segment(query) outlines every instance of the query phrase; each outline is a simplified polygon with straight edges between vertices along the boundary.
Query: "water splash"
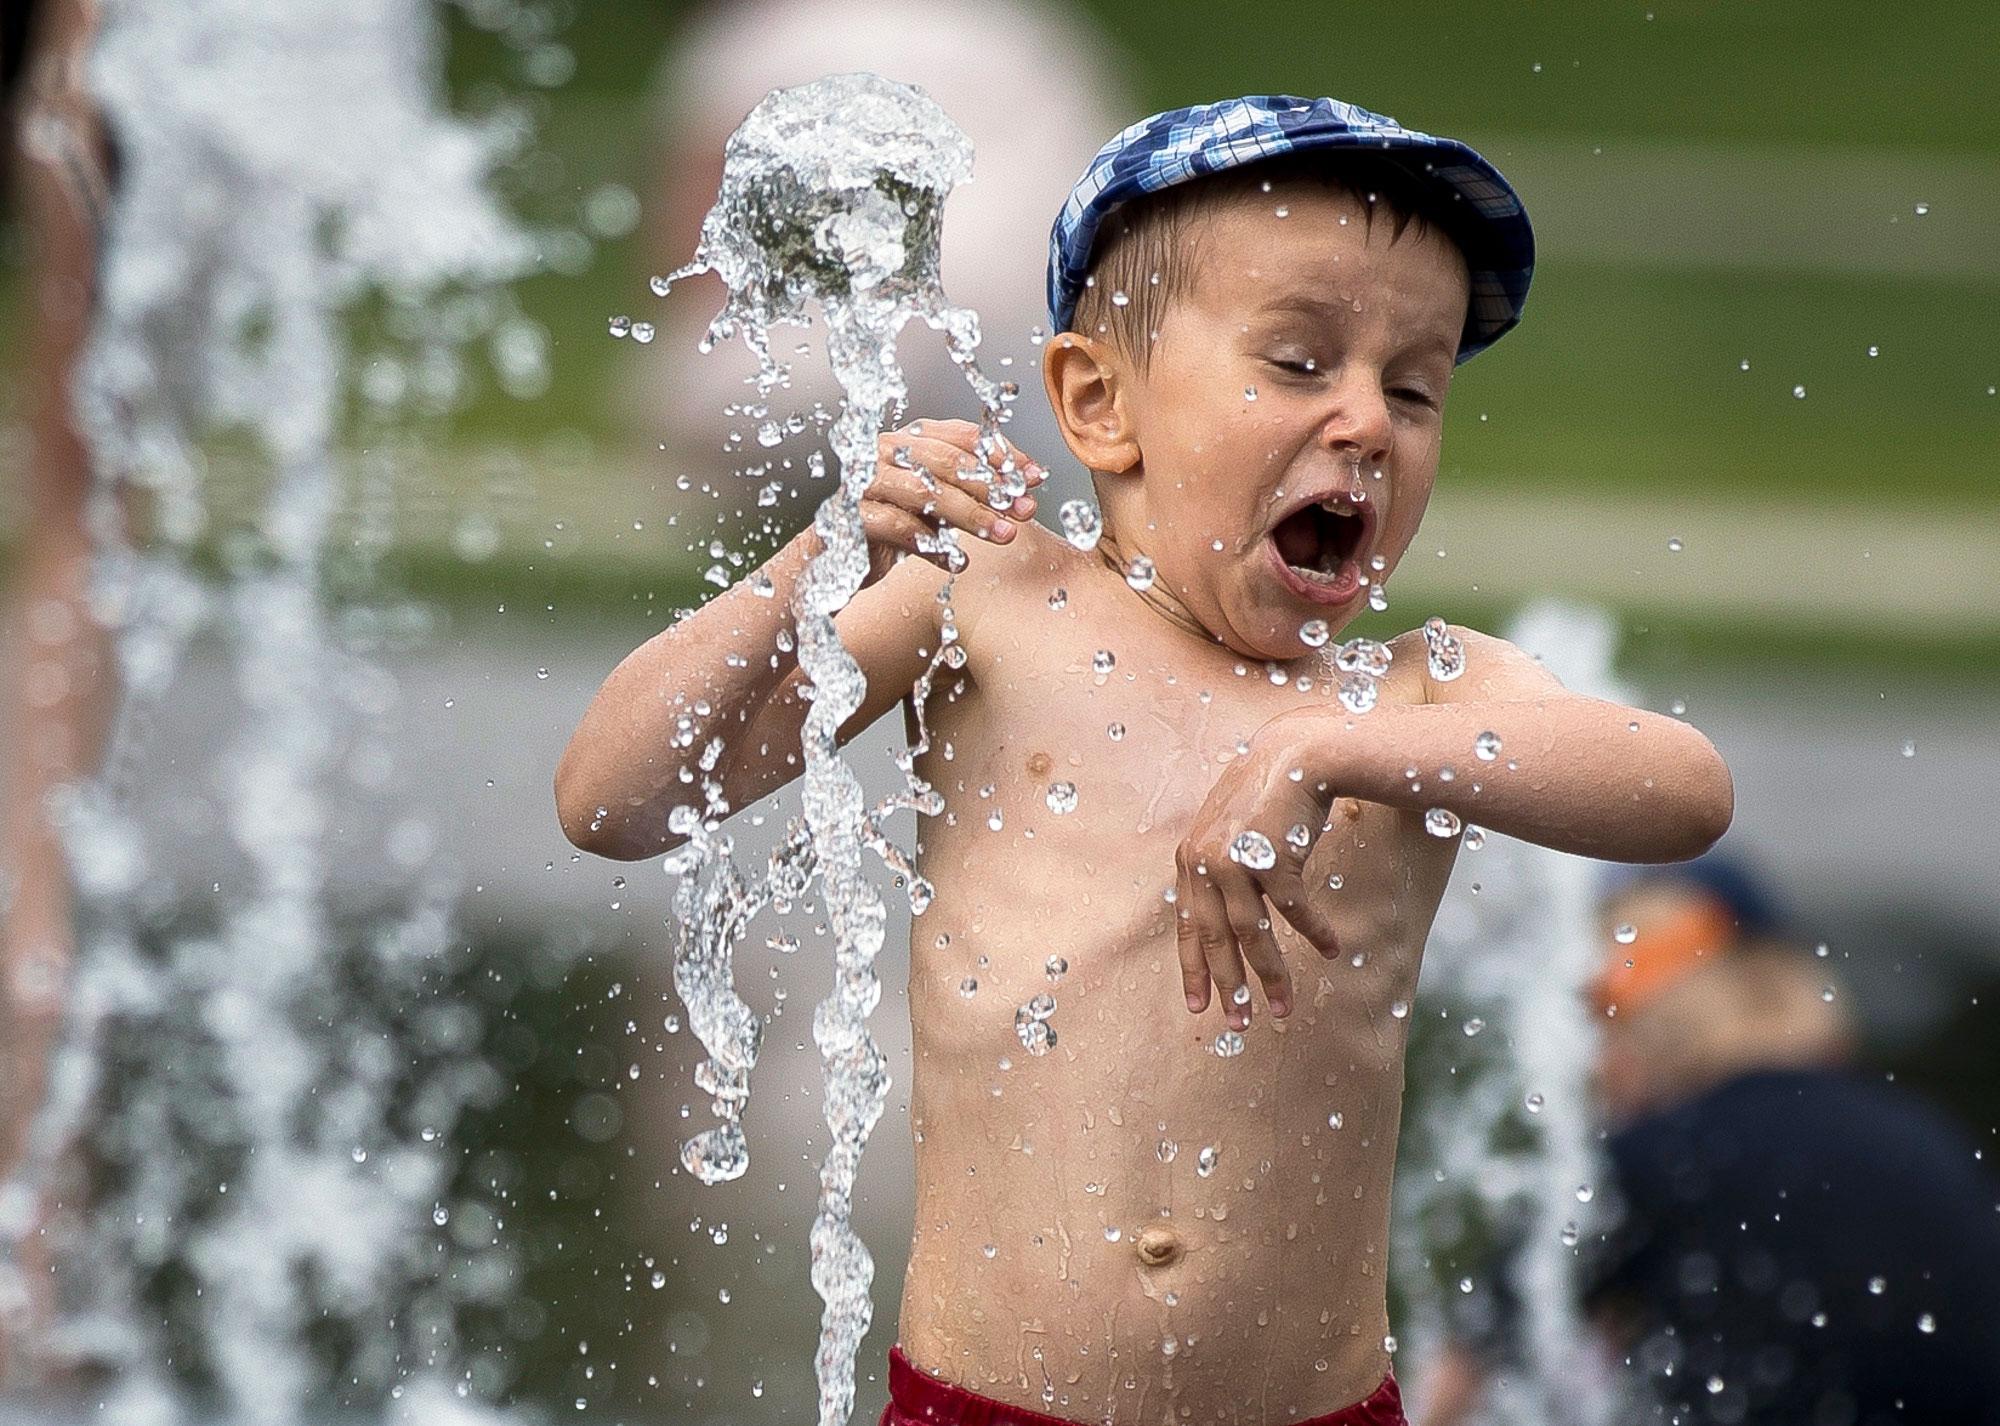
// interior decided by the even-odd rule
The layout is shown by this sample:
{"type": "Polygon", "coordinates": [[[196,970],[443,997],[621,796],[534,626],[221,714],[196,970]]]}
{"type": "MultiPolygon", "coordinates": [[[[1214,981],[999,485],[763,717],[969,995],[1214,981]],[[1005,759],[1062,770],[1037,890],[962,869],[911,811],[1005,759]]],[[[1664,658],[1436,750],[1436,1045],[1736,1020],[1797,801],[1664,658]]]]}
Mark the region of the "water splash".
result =
{"type": "MultiPolygon", "coordinates": [[[[827,351],[846,397],[829,433],[840,468],[840,485],[817,510],[813,525],[823,545],[797,586],[798,659],[813,691],[804,729],[804,811],[755,887],[730,865],[721,820],[730,811],[714,778],[704,778],[704,806],[675,808],[671,829],[688,839],[668,863],[678,873],[676,982],[709,1058],[697,1073],[722,1123],[688,1143],[683,1160],[705,1183],[733,1177],[748,1168],[740,1118],[757,1052],[756,1021],[730,984],[729,947],[742,924],[766,901],[790,902],[818,879],[835,945],[835,989],[815,1010],[814,1032],[825,1074],[825,1120],[833,1137],[821,1169],[818,1211],[811,1232],[811,1281],[825,1303],[816,1362],[821,1426],[844,1422],[853,1408],[853,1356],[871,1321],[872,1260],[850,1224],[851,1198],[860,1155],[886,1099],[891,1076],[865,1021],[881,998],[874,963],[886,936],[880,892],[863,876],[862,850],[871,850],[906,880],[916,915],[928,906],[932,890],[881,830],[887,814],[906,807],[935,816],[943,799],[915,775],[914,762],[929,746],[921,711],[938,667],[962,667],[947,581],[941,593],[943,637],[914,693],[920,739],[898,758],[909,790],[869,810],[856,775],[838,755],[836,731],[863,701],[863,673],[839,642],[833,621],[867,576],[868,553],[858,505],[875,471],[880,433],[907,397],[895,356],[896,335],[913,316],[940,330],[984,409],[976,450],[988,472],[988,503],[1000,510],[1026,490],[1026,475],[999,434],[1010,393],[978,372],[978,319],[946,302],[937,274],[941,215],[949,191],[971,174],[971,143],[921,91],[865,74],[847,74],[767,95],[727,143],[722,187],[692,262],[655,285],[656,292],[695,272],[715,271],[728,286],[728,299],[708,330],[703,349],[739,333],[758,359],[760,397],[787,381],[788,367],[771,354],[772,327],[809,324],[816,303],[827,325],[827,351]]],[[[1055,1042],[1045,1017],[1029,1017],[1032,1052],[1055,1042]]]]}
{"type": "MultiPolygon", "coordinates": [[[[57,808],[80,900],[80,947],[69,1017],[21,1166],[0,1192],[0,1308],[13,1307],[10,1335],[26,1336],[13,1260],[65,1152],[84,1129],[119,1170],[65,1248],[63,1316],[30,1346],[45,1358],[94,1361],[114,1373],[98,1419],[171,1423],[189,1409],[168,1375],[173,1357],[142,1289],[172,1223],[203,1305],[201,1352],[227,1408],[255,1422],[295,1422],[319,1393],[306,1332],[329,1322],[352,1324],[365,1342],[352,1383],[465,1420],[449,1357],[453,1254],[425,1251],[449,1170],[442,1132],[485,1084],[469,1056],[413,1052],[423,1071],[381,1061],[398,1042],[343,981],[327,899],[328,782],[344,738],[382,674],[342,651],[322,605],[320,567],[340,489],[335,434],[349,410],[344,309],[366,292],[380,298],[408,343],[395,356],[414,405],[448,409],[463,384],[458,349],[471,338],[506,342],[512,305],[487,295],[443,320],[430,304],[448,286],[468,295],[529,267],[533,250],[490,198],[486,180],[515,137],[451,117],[438,102],[433,10],[422,1],[105,0],[87,82],[119,145],[119,186],[105,235],[95,327],[78,379],[78,418],[94,449],[92,608],[115,637],[122,694],[100,773],[57,808]],[[149,954],[141,930],[148,906],[183,895],[132,807],[150,736],[190,639],[216,625],[234,657],[245,716],[229,753],[228,830],[247,869],[214,932],[149,954]],[[211,437],[230,428],[249,433],[271,493],[246,528],[224,531],[222,580],[199,575],[192,551],[226,521],[207,496],[211,437]],[[161,1054],[108,1099],[104,1061],[120,1024],[139,1026],[161,1054]],[[209,1154],[181,1152],[189,1133],[237,1162],[220,1207],[209,1154]],[[143,546],[126,537],[127,495],[150,494],[153,526],[143,546]],[[411,1075],[430,1133],[396,1130],[390,1104],[412,1092],[411,1075]],[[206,1077],[193,1094],[177,1053],[198,1045],[206,1077]],[[411,1325],[384,1326],[416,1295],[411,1325]],[[445,1329],[418,1343],[415,1318],[445,1329]]],[[[432,879],[403,918],[368,938],[368,974],[410,1001],[449,938],[450,887],[432,879]]],[[[367,431],[400,403],[378,396],[358,419],[367,431]]],[[[517,5],[485,6],[497,24],[517,5]]]]}
{"type": "MultiPolygon", "coordinates": [[[[1517,1232],[1520,1249],[1509,1259],[1526,1367],[1495,1378],[1482,1419],[1504,1426],[1605,1426],[1618,1417],[1612,1384],[1578,1313],[1577,1244],[1598,1225],[1579,1210],[1578,1187],[1605,1181],[1595,1145],[1589,1083],[1596,1034],[1579,990],[1598,965],[1597,872],[1588,859],[1481,833],[1483,851],[1462,861],[1439,916],[1425,961],[1424,992],[1469,1012],[1436,1055],[1412,1056],[1413,1078],[1447,1060],[1457,1069],[1425,1098],[1425,1114],[1405,1117],[1404,1171],[1398,1175],[1393,1268],[1412,1322],[1404,1337],[1420,1360],[1430,1360],[1448,1333],[1447,1303],[1460,1294],[1429,1267],[1469,1243],[1490,1244],[1517,1232]],[[1465,895],[1465,879],[1477,880],[1476,895],[1465,895]]],[[[1630,702],[1611,672],[1616,627],[1599,611],[1551,603],[1527,609],[1507,633],[1520,647],[1543,655],[1568,687],[1591,696],[1630,702]]],[[[1485,731],[1474,742],[1482,767],[1500,752],[1498,737],[1485,731]]]]}

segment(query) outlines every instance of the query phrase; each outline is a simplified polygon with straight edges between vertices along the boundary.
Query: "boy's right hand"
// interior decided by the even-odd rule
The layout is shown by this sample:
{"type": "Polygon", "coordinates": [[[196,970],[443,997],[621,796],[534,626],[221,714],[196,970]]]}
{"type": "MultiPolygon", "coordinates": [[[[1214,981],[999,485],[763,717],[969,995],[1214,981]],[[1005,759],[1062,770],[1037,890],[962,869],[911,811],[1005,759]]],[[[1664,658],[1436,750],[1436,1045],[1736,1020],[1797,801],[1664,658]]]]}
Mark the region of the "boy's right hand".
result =
{"type": "MultiPolygon", "coordinates": [[[[919,420],[879,437],[877,470],[858,507],[868,540],[870,566],[863,589],[881,579],[904,552],[915,554],[954,574],[952,555],[962,570],[965,556],[940,548],[937,533],[947,525],[997,544],[1015,539],[1016,525],[1032,519],[1037,504],[1032,494],[1023,494],[1003,510],[996,511],[986,502],[991,472],[981,463],[976,446],[980,427],[964,420],[919,420]]],[[[1046,480],[1046,472],[1010,441],[1006,447],[1031,488],[1046,480]]]]}

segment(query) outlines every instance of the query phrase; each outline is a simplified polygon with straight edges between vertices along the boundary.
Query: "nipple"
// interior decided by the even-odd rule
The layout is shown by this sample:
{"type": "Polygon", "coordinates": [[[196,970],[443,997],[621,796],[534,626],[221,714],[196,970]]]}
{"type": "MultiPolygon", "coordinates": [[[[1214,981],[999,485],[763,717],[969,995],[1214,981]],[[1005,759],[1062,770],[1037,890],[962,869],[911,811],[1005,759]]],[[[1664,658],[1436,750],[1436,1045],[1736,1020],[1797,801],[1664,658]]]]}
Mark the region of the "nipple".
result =
{"type": "Polygon", "coordinates": [[[1143,1229],[1134,1239],[1134,1250],[1142,1265],[1153,1267],[1163,1266],[1182,1256],[1183,1246],[1174,1230],[1162,1224],[1152,1224],[1143,1229]]]}

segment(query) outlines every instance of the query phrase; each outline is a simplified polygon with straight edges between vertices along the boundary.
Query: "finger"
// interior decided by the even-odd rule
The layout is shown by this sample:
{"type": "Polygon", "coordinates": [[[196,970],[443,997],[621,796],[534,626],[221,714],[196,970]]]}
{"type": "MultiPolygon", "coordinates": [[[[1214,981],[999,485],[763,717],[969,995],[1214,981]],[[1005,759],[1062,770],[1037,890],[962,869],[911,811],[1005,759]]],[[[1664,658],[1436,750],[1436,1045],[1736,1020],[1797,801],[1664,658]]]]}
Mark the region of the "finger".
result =
{"type": "MultiPolygon", "coordinates": [[[[935,440],[955,447],[978,460],[982,428],[977,422],[955,419],[942,420],[926,419],[910,423],[904,430],[909,436],[935,440]]],[[[1008,454],[1030,484],[1038,484],[1047,478],[1047,471],[1025,451],[1003,435],[995,433],[1008,454]]]]}
{"type": "Polygon", "coordinates": [[[1014,538],[1018,530],[1004,512],[994,512],[985,501],[941,480],[925,481],[921,476],[892,467],[879,470],[864,500],[882,502],[902,509],[932,524],[946,523],[999,544],[1014,538]]]}
{"type": "Polygon", "coordinates": [[[859,508],[865,535],[871,547],[885,547],[904,550],[917,555],[950,572],[947,557],[943,552],[925,548],[923,543],[933,540],[932,527],[920,518],[894,506],[864,500],[859,508]]]}
{"type": "MultiPolygon", "coordinates": [[[[892,445],[889,453],[892,458],[898,451],[906,451],[911,464],[928,472],[941,484],[948,484],[965,491],[989,509],[993,509],[990,496],[993,487],[992,474],[972,452],[953,444],[933,439],[915,438],[892,445]]],[[[1036,502],[1033,496],[1024,493],[1002,511],[1016,518],[1026,518],[1033,514],[1036,502]]],[[[878,470],[878,479],[887,472],[878,470]]]]}
{"type": "MultiPolygon", "coordinates": [[[[1288,1013],[1290,1006],[1290,978],[1272,932],[1263,894],[1258,885],[1246,875],[1238,874],[1225,879],[1222,884],[1232,930],[1239,950],[1264,989],[1265,997],[1275,1017],[1288,1013]]],[[[1246,1002],[1241,1008],[1247,1024],[1252,1007],[1246,1002]]]]}
{"type": "Polygon", "coordinates": [[[1194,878],[1184,845],[1181,851],[1177,851],[1176,899],[1173,908],[1175,923],[1177,954],[1180,964],[1187,1006],[1192,1013],[1199,1013],[1206,1008],[1208,1001],[1209,974],[1197,936],[1193,917],[1194,899],[1194,878]]]}
{"type": "Polygon", "coordinates": [[[1330,918],[1310,901],[1305,884],[1298,871],[1281,865],[1262,877],[1264,892],[1277,912],[1323,957],[1331,959],[1340,953],[1339,939],[1330,918]]]}
{"type": "Polygon", "coordinates": [[[1247,984],[1230,919],[1228,905],[1213,876],[1203,874],[1197,869],[1193,897],[1194,934],[1207,974],[1214,984],[1229,1024],[1239,1029],[1248,1025],[1247,1006],[1237,1001],[1237,991],[1247,984]]]}

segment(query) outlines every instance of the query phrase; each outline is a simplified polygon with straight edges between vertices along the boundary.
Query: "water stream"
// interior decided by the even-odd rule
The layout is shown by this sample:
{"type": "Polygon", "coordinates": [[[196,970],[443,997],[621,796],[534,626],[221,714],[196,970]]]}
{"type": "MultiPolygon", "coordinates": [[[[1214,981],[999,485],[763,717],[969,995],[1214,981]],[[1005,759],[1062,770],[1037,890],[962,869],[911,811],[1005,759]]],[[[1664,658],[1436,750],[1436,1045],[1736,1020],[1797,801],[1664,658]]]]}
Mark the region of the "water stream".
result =
{"type": "MultiPolygon", "coordinates": [[[[283,1424],[324,1410],[324,1368],[306,1339],[336,1323],[351,1336],[340,1370],[353,1396],[437,1422],[465,1418],[475,1393],[449,1328],[464,1284],[492,1280],[436,1230],[449,1221],[447,1140],[457,1113],[500,1087],[423,987],[450,936],[455,887],[417,864],[403,904],[345,948],[336,929],[327,850],[341,770],[388,677],[342,641],[325,605],[325,559],[344,491],[343,427],[363,446],[414,409],[448,409],[468,384],[463,348],[521,335],[501,284],[532,266],[534,248],[494,201],[488,179],[522,137],[519,125],[469,123],[442,107],[436,10],[424,0],[105,0],[86,79],[118,148],[118,182],[103,241],[93,333],[76,382],[78,417],[94,452],[92,609],[115,636],[121,697],[100,772],[58,810],[79,899],[80,946],[67,1023],[24,1161],[0,1191],[0,1311],[36,1366],[94,1381],[92,1419],[166,1426],[196,1413],[283,1424]],[[231,652],[241,714],[214,776],[235,865],[213,888],[177,885],[171,828],[142,824],[133,800],[191,640],[216,639],[231,652]],[[29,1233],[46,1233],[60,1266],[48,1321],[32,1307],[18,1252],[29,1233]],[[197,1341],[170,1338],[152,1291],[165,1264],[187,1274],[197,1341]],[[211,491],[224,460],[261,493],[246,510],[211,491]],[[364,297],[378,304],[382,328],[358,350],[348,313],[364,297]],[[94,1170],[87,1194],[73,1191],[79,1142],[94,1170]],[[212,917],[168,914],[212,904],[212,917]]],[[[482,21],[506,25],[520,5],[482,4],[482,21]]]]}
{"type": "MultiPolygon", "coordinates": [[[[854,1355],[871,1322],[873,1261],[850,1223],[855,1172],[891,1085],[886,1060],[866,1024],[882,995],[874,964],[886,936],[881,891],[864,875],[863,850],[872,850],[905,877],[913,914],[923,913],[931,891],[881,829],[887,815],[904,807],[935,813],[942,801],[912,770],[928,735],[900,759],[908,790],[872,810],[837,745],[837,729],[863,702],[864,676],[836,636],[833,617],[860,587],[869,564],[858,504],[876,470],[880,435],[907,393],[894,353],[897,334],[914,317],[940,330],[983,407],[980,452],[998,509],[1026,490],[1026,478],[998,433],[1010,395],[977,369],[977,317],[948,303],[937,276],[942,207],[952,188],[971,175],[972,145],[941,109],[918,90],[863,73],[773,92],[754,109],[726,146],[723,185],[692,263],[654,284],[659,293],[696,271],[719,273],[730,295],[707,335],[709,344],[739,333],[760,360],[759,396],[766,399],[787,377],[770,350],[773,326],[810,324],[814,305],[823,316],[828,356],[845,395],[830,431],[840,484],[818,507],[813,524],[824,546],[799,583],[794,610],[799,664],[810,680],[812,706],[803,727],[804,810],[756,886],[731,865],[719,782],[704,778],[704,804],[675,807],[669,829],[689,838],[670,863],[679,874],[675,982],[709,1058],[695,1072],[721,1123],[685,1143],[682,1163],[705,1183],[734,1179],[749,1166],[741,1125],[761,1026],[731,985],[730,946],[763,903],[795,901],[817,880],[835,947],[834,990],[815,1010],[814,1033],[825,1075],[824,1116],[833,1139],[821,1167],[818,1211],[811,1230],[811,1281],[825,1303],[816,1358],[820,1426],[838,1426],[852,1413],[854,1355]]],[[[941,643],[914,694],[919,716],[938,667],[961,667],[946,583],[941,643]]],[[[720,741],[705,747],[701,766],[714,769],[720,741]]]]}

